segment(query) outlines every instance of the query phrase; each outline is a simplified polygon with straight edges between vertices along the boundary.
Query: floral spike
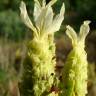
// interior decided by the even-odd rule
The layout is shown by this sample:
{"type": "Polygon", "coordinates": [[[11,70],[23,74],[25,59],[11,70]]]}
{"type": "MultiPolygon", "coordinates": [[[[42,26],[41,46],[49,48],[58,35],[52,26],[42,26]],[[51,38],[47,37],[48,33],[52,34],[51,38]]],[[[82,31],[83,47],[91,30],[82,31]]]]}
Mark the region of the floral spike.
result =
{"type": "Polygon", "coordinates": [[[78,42],[74,45],[73,43],[73,48],[69,54],[65,63],[64,66],[62,78],[64,83],[63,85],[64,89],[63,88],[62,95],[60,96],[85,96],[87,93],[87,76],[88,78],[87,73],[87,65],[88,67],[87,57],[86,53],[84,49],[85,44],[85,40],[86,36],[89,32],[89,21],[85,21],[83,25],[81,25],[80,32],[78,36],[76,34],[74,30],[69,26],[67,26],[67,30],[66,32],[69,37],[69,39],[70,37],[72,41],[76,41],[78,42]],[[83,42],[82,40],[83,38],[83,42]]]}
{"type": "Polygon", "coordinates": [[[54,33],[59,30],[59,29],[64,18],[64,10],[65,12],[64,4],[62,5],[60,13],[54,18],[53,13],[52,5],[57,1],[55,0],[51,0],[46,6],[45,2],[46,4],[45,0],[42,0],[42,3],[37,0],[35,0],[34,13],[34,22],[35,28],[33,25],[30,20],[26,11],[26,7],[24,3],[25,2],[21,2],[21,8],[20,6],[21,14],[22,18],[23,16],[23,22],[30,28],[32,28],[33,33],[33,37],[31,41],[30,40],[27,46],[28,50],[27,51],[27,56],[23,65],[23,73],[22,80],[20,84],[20,92],[21,96],[56,96],[59,94],[54,92],[51,92],[52,87],[56,85],[57,83],[57,81],[55,77],[55,67],[56,61],[54,57],[55,57],[55,50],[54,37],[54,33]],[[54,83],[55,81],[55,85],[54,83]],[[37,35],[34,35],[35,34],[37,35]]]}

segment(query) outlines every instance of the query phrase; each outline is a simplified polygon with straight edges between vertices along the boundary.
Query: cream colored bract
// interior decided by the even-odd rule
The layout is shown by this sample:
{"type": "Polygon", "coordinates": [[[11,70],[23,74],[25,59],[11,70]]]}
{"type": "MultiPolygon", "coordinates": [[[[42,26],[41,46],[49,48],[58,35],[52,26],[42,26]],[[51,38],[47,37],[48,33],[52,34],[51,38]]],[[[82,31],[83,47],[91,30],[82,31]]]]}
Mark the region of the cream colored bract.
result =
{"type": "Polygon", "coordinates": [[[61,8],[60,13],[55,16],[53,12],[52,5],[58,0],[51,0],[46,6],[46,4],[45,0],[40,0],[43,2],[39,2],[39,0],[34,0],[35,2],[33,15],[34,23],[32,23],[30,19],[26,10],[26,6],[24,2],[22,0],[20,8],[22,21],[24,22],[26,26],[30,28],[32,31],[33,36],[32,40],[29,41],[27,45],[27,55],[25,61],[23,65],[24,70],[23,71],[22,79],[20,85],[20,92],[21,96],[58,96],[58,93],[55,93],[53,90],[51,93],[51,89],[53,85],[57,86],[59,80],[57,81],[55,72],[56,60],[54,57],[56,57],[55,54],[55,48],[54,37],[54,33],[59,30],[62,22],[63,22],[65,9],[64,4],[63,4],[61,8]]]}
{"type": "Polygon", "coordinates": [[[90,30],[89,25],[90,21],[83,21],[85,22],[81,25],[80,29],[80,33],[78,34],[75,32],[73,28],[68,25],[67,28],[66,33],[70,39],[71,39],[73,48],[69,54],[66,61],[64,65],[63,74],[63,80],[64,84],[63,88],[64,88],[61,96],[85,96],[87,93],[87,78],[88,80],[87,70],[88,64],[87,59],[87,55],[85,49],[85,39],[88,33],[89,33],[89,28],[90,30]]]}
{"type": "Polygon", "coordinates": [[[62,6],[59,14],[57,14],[54,18],[54,14],[53,12],[52,5],[57,1],[55,0],[51,0],[46,6],[46,4],[45,0],[43,0],[42,4],[40,4],[38,0],[34,0],[35,2],[34,8],[34,12],[33,17],[34,15],[34,20],[35,24],[32,23],[29,17],[27,12],[25,3],[22,1],[21,4],[20,8],[21,12],[21,17],[26,26],[30,28],[33,32],[36,32],[34,33],[39,35],[42,34],[50,34],[55,32],[59,30],[62,22],[64,18],[64,14],[65,10],[64,3],[62,6]]]}

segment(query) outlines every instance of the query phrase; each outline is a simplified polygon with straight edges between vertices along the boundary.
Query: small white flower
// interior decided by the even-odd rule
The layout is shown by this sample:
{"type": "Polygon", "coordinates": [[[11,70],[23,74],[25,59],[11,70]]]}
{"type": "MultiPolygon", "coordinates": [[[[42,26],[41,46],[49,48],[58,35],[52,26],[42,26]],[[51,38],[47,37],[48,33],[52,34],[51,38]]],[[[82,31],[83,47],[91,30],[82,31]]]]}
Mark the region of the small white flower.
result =
{"type": "Polygon", "coordinates": [[[46,6],[46,4],[45,0],[42,1],[42,4],[40,4],[38,0],[33,0],[35,1],[34,10],[34,15],[33,13],[35,25],[34,26],[30,19],[27,12],[25,3],[22,1],[21,4],[20,9],[21,13],[21,17],[26,26],[30,28],[33,32],[43,34],[41,33],[46,34],[46,33],[49,34],[53,33],[59,30],[62,22],[64,18],[65,8],[64,3],[62,6],[59,14],[57,14],[54,18],[52,6],[57,0],[51,0],[46,6]]]}
{"type": "Polygon", "coordinates": [[[68,36],[72,41],[73,46],[78,44],[79,42],[83,44],[85,41],[85,39],[87,35],[89,32],[90,28],[89,27],[90,21],[88,19],[87,21],[83,21],[85,22],[81,25],[79,34],[76,34],[75,30],[70,26],[68,24],[67,28],[66,33],[68,36]]]}

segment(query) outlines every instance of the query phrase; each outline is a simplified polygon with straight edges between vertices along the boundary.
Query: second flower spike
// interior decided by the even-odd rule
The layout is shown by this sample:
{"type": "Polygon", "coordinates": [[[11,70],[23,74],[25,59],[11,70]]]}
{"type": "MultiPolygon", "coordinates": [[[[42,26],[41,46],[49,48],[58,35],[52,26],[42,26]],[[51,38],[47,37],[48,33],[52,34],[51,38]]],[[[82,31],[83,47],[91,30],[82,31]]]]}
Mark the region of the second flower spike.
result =
{"type": "Polygon", "coordinates": [[[87,55],[84,49],[85,47],[85,39],[88,33],[89,33],[89,29],[90,29],[89,27],[90,21],[83,21],[85,22],[81,25],[80,29],[80,33],[78,34],[76,34],[76,33],[72,27],[68,26],[67,27],[66,33],[70,39],[71,39],[73,48],[71,52],[69,54],[65,63],[63,70],[63,79],[64,85],[63,83],[64,87],[63,85],[64,88],[61,96],[85,96],[87,93],[87,68],[88,64],[87,59],[87,55]]]}

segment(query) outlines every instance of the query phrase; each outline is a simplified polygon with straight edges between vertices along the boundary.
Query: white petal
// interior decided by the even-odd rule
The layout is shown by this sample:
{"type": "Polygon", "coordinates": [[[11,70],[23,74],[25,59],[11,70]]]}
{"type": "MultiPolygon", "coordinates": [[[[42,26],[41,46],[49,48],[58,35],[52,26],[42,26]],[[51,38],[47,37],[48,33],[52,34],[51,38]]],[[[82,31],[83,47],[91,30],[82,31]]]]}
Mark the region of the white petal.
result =
{"type": "Polygon", "coordinates": [[[52,23],[53,17],[53,11],[51,6],[48,6],[47,11],[45,15],[43,28],[43,33],[45,31],[46,33],[52,23]]]}
{"type": "Polygon", "coordinates": [[[46,0],[43,0],[42,2],[42,6],[45,7],[46,5],[46,0]]]}
{"type": "Polygon", "coordinates": [[[37,19],[41,12],[42,8],[39,2],[37,1],[39,0],[35,0],[34,9],[34,15],[33,13],[34,17],[34,18],[35,23],[37,19]]]}
{"type": "Polygon", "coordinates": [[[72,43],[73,45],[77,44],[77,35],[73,28],[68,25],[67,28],[66,33],[68,36],[72,41],[72,43]]]}
{"type": "Polygon", "coordinates": [[[53,16],[53,11],[51,6],[47,6],[46,8],[43,8],[42,13],[41,11],[40,16],[38,16],[36,23],[36,27],[38,28],[40,32],[47,32],[47,30],[50,26],[52,24],[53,16]]]}
{"type": "Polygon", "coordinates": [[[64,2],[63,4],[60,11],[60,15],[64,15],[65,11],[65,7],[64,2]]]}
{"type": "Polygon", "coordinates": [[[21,15],[20,13],[22,21],[26,24],[25,25],[34,31],[36,31],[36,29],[33,25],[29,17],[27,12],[25,3],[22,1],[20,7],[21,15]]]}
{"type": "Polygon", "coordinates": [[[85,40],[86,37],[89,32],[90,28],[89,27],[90,21],[83,21],[85,22],[81,25],[80,30],[79,37],[81,40],[85,40]]]}
{"type": "Polygon", "coordinates": [[[58,31],[60,28],[62,21],[63,23],[64,18],[65,8],[64,4],[63,4],[60,11],[60,15],[59,13],[54,19],[53,22],[50,27],[49,32],[49,33],[58,31]]]}
{"type": "Polygon", "coordinates": [[[48,6],[52,6],[57,0],[52,0],[46,5],[48,6]]]}

